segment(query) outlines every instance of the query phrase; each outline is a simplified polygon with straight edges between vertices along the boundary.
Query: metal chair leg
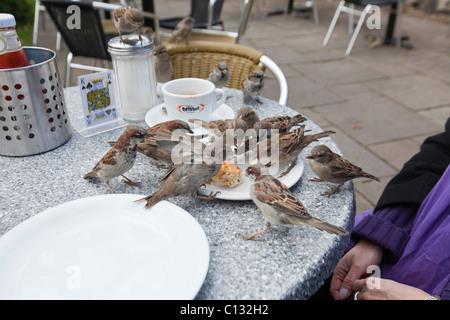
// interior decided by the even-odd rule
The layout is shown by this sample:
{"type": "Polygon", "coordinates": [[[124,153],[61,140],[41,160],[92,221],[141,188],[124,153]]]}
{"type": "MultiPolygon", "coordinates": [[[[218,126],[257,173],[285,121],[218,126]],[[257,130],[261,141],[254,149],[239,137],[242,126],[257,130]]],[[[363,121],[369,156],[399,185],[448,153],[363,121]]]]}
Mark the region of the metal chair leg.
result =
{"type": "Polygon", "coordinates": [[[317,26],[319,23],[319,19],[317,5],[317,0],[313,0],[313,5],[312,10],[313,12],[314,22],[317,26]]]}
{"type": "Polygon", "coordinates": [[[73,58],[73,55],[70,51],[67,56],[66,63],[66,75],[65,73],[66,81],[66,87],[68,87],[70,86],[71,74],[71,62],[73,58]]]}
{"type": "Polygon", "coordinates": [[[363,23],[368,12],[371,11],[372,5],[368,4],[366,6],[362,12],[352,36],[346,51],[345,54],[348,56],[350,53],[355,42],[359,32],[361,28],[363,23]]]}
{"type": "Polygon", "coordinates": [[[58,51],[59,52],[61,48],[61,36],[60,32],[57,32],[56,41],[56,51],[58,51]]]}
{"type": "Polygon", "coordinates": [[[354,31],[354,14],[353,12],[354,8],[354,4],[352,3],[350,3],[349,6],[350,9],[348,13],[349,14],[348,21],[348,34],[351,35],[354,31]]]}
{"type": "Polygon", "coordinates": [[[345,0],[341,0],[337,7],[337,8],[331,23],[324,40],[323,42],[323,46],[326,46],[330,38],[338,19],[342,8],[345,4],[345,0]]]}
{"type": "Polygon", "coordinates": [[[36,0],[35,3],[34,21],[33,26],[33,35],[32,42],[33,46],[35,46],[37,45],[37,41],[39,24],[40,6],[40,1],[38,0],[36,0]]]}

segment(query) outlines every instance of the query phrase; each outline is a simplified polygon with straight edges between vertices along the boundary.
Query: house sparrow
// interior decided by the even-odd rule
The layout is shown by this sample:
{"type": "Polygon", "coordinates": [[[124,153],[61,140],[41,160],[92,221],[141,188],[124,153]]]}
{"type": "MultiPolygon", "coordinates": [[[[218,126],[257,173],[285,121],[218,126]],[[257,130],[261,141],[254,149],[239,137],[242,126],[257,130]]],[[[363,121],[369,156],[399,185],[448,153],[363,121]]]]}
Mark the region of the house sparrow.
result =
{"type": "Polygon", "coordinates": [[[229,73],[228,66],[227,62],[223,61],[216,64],[212,71],[210,73],[208,79],[210,81],[217,87],[215,88],[221,88],[225,87],[229,80],[229,73]]]}
{"type": "Polygon", "coordinates": [[[136,157],[136,145],[148,135],[150,135],[145,129],[135,125],[131,125],[126,128],[112,148],[107,152],[95,166],[91,172],[87,173],[84,177],[84,179],[90,179],[99,178],[110,188],[111,193],[115,193],[109,184],[110,180],[121,175],[124,179],[123,181],[133,186],[140,185],[138,183],[133,182],[128,178],[123,175],[133,167],[136,157]]]}
{"type": "Polygon", "coordinates": [[[142,28],[144,21],[144,17],[141,12],[137,9],[130,7],[121,7],[113,11],[113,19],[115,27],[119,30],[120,42],[123,42],[122,36],[122,32],[127,33],[136,32],[138,33],[140,42],[142,43],[142,38],[140,33],[140,29],[142,28]]]}
{"type": "MultiPolygon", "coordinates": [[[[174,165],[161,179],[162,185],[157,191],[150,195],[136,201],[146,201],[145,209],[150,208],[159,202],[166,199],[179,196],[187,196],[191,195],[196,198],[210,200],[214,199],[218,192],[214,193],[212,192],[207,196],[202,196],[198,194],[198,189],[207,183],[219,173],[223,161],[221,160],[225,158],[226,150],[224,145],[223,150],[223,154],[214,154],[216,149],[214,145],[207,146],[193,137],[188,137],[194,142],[191,154],[184,157],[183,161],[174,165]],[[201,158],[195,156],[196,152],[200,152],[201,158]],[[211,151],[211,154],[207,154],[205,151],[211,151]]],[[[186,139],[186,137],[181,138],[186,139]]]]}
{"type": "Polygon", "coordinates": [[[244,103],[248,103],[250,97],[255,97],[255,101],[259,104],[261,104],[262,103],[259,98],[258,96],[261,92],[264,86],[264,81],[263,81],[266,76],[263,70],[253,70],[243,82],[242,87],[243,92],[244,96],[244,103]]]}
{"type": "Polygon", "coordinates": [[[259,117],[256,112],[255,110],[248,106],[244,106],[239,109],[237,113],[237,117],[240,118],[246,122],[247,124],[248,129],[253,128],[255,124],[255,123],[259,122],[259,117]]]}
{"type": "MultiPolygon", "coordinates": [[[[169,136],[159,134],[166,131],[171,133],[175,132],[179,134],[193,133],[189,126],[186,122],[179,120],[169,120],[155,125],[146,130],[150,134],[144,138],[145,139],[137,144],[137,151],[154,160],[154,164],[159,168],[163,168],[164,166],[158,164],[158,160],[164,162],[167,166],[171,166],[173,163],[171,153],[172,149],[178,142],[175,141],[169,136]]],[[[117,142],[107,142],[112,146],[117,142]]]]}
{"type": "Polygon", "coordinates": [[[172,64],[170,60],[169,53],[164,45],[159,45],[155,47],[154,56],[154,64],[156,80],[159,83],[163,83],[167,82],[171,80],[173,75],[173,68],[172,64]]]}
{"type": "Polygon", "coordinates": [[[186,122],[179,120],[171,120],[154,125],[146,131],[151,135],[144,138],[144,141],[137,143],[137,151],[154,160],[154,164],[159,168],[163,168],[164,166],[159,165],[157,161],[162,161],[168,166],[172,166],[173,164],[171,151],[178,142],[170,137],[161,135],[163,134],[160,133],[166,131],[171,133],[176,132],[180,134],[193,133],[189,126],[186,122]]]}
{"type": "Polygon", "coordinates": [[[289,131],[293,126],[297,126],[300,123],[306,121],[306,118],[299,114],[292,117],[288,116],[276,116],[262,119],[262,120],[257,122],[254,127],[257,130],[263,129],[270,130],[278,130],[279,133],[284,133],[289,131]]]}
{"type": "Polygon", "coordinates": [[[195,19],[189,16],[182,19],[173,30],[171,39],[175,38],[175,44],[178,45],[178,41],[182,41],[182,40],[186,41],[186,45],[190,44],[189,43],[189,39],[191,35],[195,21],[195,19]]]}
{"type": "Polygon", "coordinates": [[[263,241],[256,236],[268,231],[272,224],[291,225],[309,225],[323,231],[338,235],[345,235],[349,233],[346,230],[311,216],[308,212],[306,208],[298,198],[294,196],[287,186],[271,175],[262,175],[260,169],[254,166],[251,166],[246,169],[247,176],[254,181],[250,188],[250,195],[253,201],[261,211],[265,220],[265,228],[251,235],[248,234],[244,235],[239,233],[238,235],[247,240],[263,241]]]}
{"type": "Polygon", "coordinates": [[[181,120],[167,120],[169,121],[162,122],[155,125],[147,129],[147,130],[150,134],[155,135],[160,131],[165,130],[172,132],[177,131],[175,130],[180,130],[179,134],[180,133],[193,133],[189,125],[185,122],[181,120]]]}
{"type": "Polygon", "coordinates": [[[326,181],[338,184],[338,187],[331,191],[323,193],[322,195],[330,196],[338,191],[345,182],[353,179],[363,177],[379,181],[379,178],[365,172],[360,168],[350,162],[339,155],[333,152],[325,145],[318,145],[313,148],[310,155],[306,157],[312,170],[319,178],[310,179],[313,181],[326,181]]]}
{"type": "Polygon", "coordinates": [[[216,120],[208,122],[198,119],[189,119],[190,122],[201,126],[207,130],[210,140],[214,139],[214,137],[223,137],[223,136],[227,130],[236,130],[240,129],[245,132],[247,129],[247,125],[245,121],[240,118],[232,118],[234,119],[216,120]]]}
{"type": "Polygon", "coordinates": [[[267,165],[271,166],[277,164],[283,166],[288,166],[287,169],[278,177],[282,177],[289,173],[296,164],[300,152],[311,143],[318,140],[320,138],[327,137],[335,132],[331,130],[309,135],[305,135],[305,126],[303,125],[290,132],[278,134],[270,138],[267,138],[267,141],[262,141],[257,144],[257,158],[260,162],[264,157],[268,156],[270,161],[267,165]],[[279,139],[273,143],[276,145],[278,141],[279,154],[277,159],[272,154],[272,143],[271,139],[279,139]]]}

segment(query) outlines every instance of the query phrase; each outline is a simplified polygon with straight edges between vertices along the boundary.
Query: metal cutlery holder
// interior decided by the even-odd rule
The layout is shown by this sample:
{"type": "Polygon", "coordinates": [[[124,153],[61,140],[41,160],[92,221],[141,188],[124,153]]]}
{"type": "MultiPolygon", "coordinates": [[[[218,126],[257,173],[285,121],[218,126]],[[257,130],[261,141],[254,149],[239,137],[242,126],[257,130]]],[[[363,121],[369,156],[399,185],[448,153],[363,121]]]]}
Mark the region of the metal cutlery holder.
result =
{"type": "Polygon", "coordinates": [[[11,156],[24,156],[36,154],[48,151],[60,146],[70,139],[72,132],[64,97],[62,80],[60,75],[55,52],[46,48],[30,47],[23,47],[31,66],[12,69],[6,69],[0,70],[0,155],[11,156]]]}

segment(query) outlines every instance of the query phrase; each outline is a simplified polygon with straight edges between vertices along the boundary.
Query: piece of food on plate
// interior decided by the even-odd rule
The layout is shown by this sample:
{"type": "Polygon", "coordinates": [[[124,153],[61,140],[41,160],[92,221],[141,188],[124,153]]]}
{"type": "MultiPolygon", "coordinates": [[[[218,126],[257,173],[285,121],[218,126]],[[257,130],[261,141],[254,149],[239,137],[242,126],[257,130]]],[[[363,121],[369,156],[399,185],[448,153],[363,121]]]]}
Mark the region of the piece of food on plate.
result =
{"type": "Polygon", "coordinates": [[[212,178],[213,182],[219,182],[223,184],[228,187],[232,188],[242,184],[242,169],[230,162],[226,160],[222,163],[222,164],[221,168],[219,172],[216,176],[212,178]]]}

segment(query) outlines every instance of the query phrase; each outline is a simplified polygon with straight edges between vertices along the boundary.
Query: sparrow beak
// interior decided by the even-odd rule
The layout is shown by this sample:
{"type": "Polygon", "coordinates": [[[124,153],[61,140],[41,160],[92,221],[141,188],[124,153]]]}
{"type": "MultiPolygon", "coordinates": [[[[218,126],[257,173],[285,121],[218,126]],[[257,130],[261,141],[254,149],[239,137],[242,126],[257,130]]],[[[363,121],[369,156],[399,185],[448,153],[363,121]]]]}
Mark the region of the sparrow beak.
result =
{"type": "Polygon", "coordinates": [[[314,159],[314,156],[312,155],[308,155],[310,156],[306,156],[306,159],[314,159]]]}
{"type": "Polygon", "coordinates": [[[153,137],[153,133],[152,135],[151,133],[147,131],[148,132],[142,133],[142,137],[147,137],[145,136],[153,137]]]}

